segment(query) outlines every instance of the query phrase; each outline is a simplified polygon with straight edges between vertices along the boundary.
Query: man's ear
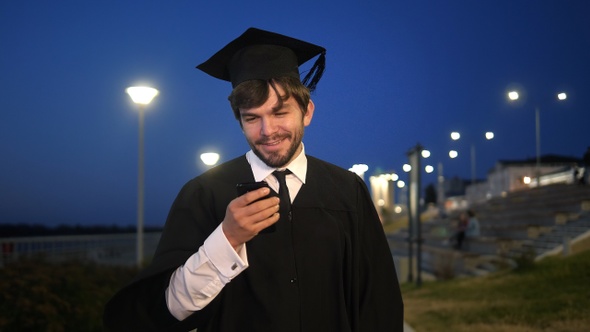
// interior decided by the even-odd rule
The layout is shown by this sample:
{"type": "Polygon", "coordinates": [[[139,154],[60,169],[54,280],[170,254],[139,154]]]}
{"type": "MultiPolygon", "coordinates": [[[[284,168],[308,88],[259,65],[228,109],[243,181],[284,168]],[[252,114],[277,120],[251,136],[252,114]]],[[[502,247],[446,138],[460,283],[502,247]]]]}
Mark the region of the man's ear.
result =
{"type": "Polygon", "coordinates": [[[314,112],[315,106],[312,100],[310,99],[308,103],[307,110],[307,111],[304,115],[303,120],[304,126],[308,126],[311,122],[314,112]]]}

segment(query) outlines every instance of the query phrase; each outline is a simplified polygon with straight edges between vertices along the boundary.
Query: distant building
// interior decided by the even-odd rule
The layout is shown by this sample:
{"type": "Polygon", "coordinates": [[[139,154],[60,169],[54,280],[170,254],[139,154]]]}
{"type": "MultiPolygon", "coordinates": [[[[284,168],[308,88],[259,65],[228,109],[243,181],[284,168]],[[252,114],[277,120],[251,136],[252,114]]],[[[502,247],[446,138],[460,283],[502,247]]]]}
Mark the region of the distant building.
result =
{"type": "Polygon", "coordinates": [[[537,185],[537,174],[538,172],[540,185],[547,185],[553,183],[572,183],[574,180],[574,171],[582,161],[578,158],[555,155],[545,155],[540,157],[540,161],[538,171],[537,166],[536,158],[531,158],[523,160],[501,160],[497,162],[493,169],[489,171],[487,181],[478,183],[471,185],[466,188],[466,199],[470,204],[487,200],[491,198],[505,195],[509,192],[526,189],[537,185]]]}
{"type": "MultiPolygon", "coordinates": [[[[467,209],[470,204],[481,202],[496,197],[503,196],[510,192],[527,189],[536,186],[537,162],[535,158],[520,160],[499,160],[489,172],[486,179],[476,179],[474,184],[471,179],[462,179],[458,177],[446,178],[438,184],[437,192],[438,206],[448,212],[459,209],[467,209]]],[[[573,183],[575,179],[575,171],[583,163],[580,158],[569,157],[549,154],[540,157],[538,172],[540,175],[538,183],[542,186],[554,183],[573,183]]],[[[370,176],[371,193],[375,205],[380,214],[385,211],[401,211],[406,204],[407,192],[407,184],[396,196],[395,179],[390,178],[393,174],[385,174],[370,176]]]]}

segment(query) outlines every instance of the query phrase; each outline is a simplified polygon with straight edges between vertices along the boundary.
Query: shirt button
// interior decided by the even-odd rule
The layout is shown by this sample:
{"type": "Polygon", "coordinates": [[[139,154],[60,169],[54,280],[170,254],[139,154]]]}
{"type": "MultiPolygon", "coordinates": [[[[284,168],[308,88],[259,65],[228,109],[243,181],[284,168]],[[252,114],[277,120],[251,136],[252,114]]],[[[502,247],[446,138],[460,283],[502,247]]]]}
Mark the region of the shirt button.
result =
{"type": "Polygon", "coordinates": [[[296,283],[297,282],[297,278],[294,278],[289,281],[292,283],[296,283]]]}

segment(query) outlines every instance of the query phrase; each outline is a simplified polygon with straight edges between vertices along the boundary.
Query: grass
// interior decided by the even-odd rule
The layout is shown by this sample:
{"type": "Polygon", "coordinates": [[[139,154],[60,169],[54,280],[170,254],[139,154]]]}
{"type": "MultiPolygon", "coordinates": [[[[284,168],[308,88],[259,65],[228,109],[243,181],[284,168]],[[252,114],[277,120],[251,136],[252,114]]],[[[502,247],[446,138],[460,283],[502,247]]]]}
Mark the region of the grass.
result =
{"type": "Polygon", "coordinates": [[[516,270],[500,272],[489,276],[430,282],[423,283],[421,289],[412,284],[403,284],[402,289],[405,306],[405,319],[417,332],[456,331],[508,331],[513,332],[536,331],[585,331],[590,325],[590,250],[566,258],[552,257],[516,270]]]}

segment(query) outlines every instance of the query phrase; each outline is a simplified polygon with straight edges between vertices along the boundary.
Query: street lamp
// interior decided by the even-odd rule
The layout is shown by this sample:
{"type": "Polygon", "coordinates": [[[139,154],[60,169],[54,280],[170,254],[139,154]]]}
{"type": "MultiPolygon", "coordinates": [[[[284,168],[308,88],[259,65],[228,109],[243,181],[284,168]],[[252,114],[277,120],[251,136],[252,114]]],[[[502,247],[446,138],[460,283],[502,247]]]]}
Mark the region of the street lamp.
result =
{"type": "Polygon", "coordinates": [[[143,236],[144,214],[144,111],[146,107],[158,93],[158,90],[150,87],[136,87],[128,87],[126,91],[129,95],[134,103],[138,105],[139,109],[138,161],[138,190],[137,213],[137,227],[136,250],[137,265],[140,267],[143,260],[143,236]]]}
{"type": "MultiPolygon", "coordinates": [[[[437,178],[437,193],[436,197],[437,199],[437,205],[439,209],[440,213],[443,213],[445,206],[445,196],[444,183],[445,181],[443,173],[443,163],[439,161],[437,165],[437,169],[438,173],[437,178]]],[[[435,166],[429,164],[424,167],[424,171],[428,174],[432,174],[435,170],[435,166]]],[[[425,149],[421,151],[421,156],[424,158],[428,158],[432,155],[430,151],[425,149]]],[[[458,157],[458,152],[454,150],[449,150],[448,154],[451,159],[458,157]]],[[[460,133],[456,132],[451,133],[451,137],[455,140],[460,138],[460,133]]]]}
{"type": "MultiPolygon", "coordinates": [[[[536,164],[535,175],[537,187],[540,186],[540,143],[541,145],[540,138],[540,114],[539,107],[537,104],[535,107],[535,122],[536,144],[536,164]]],[[[508,97],[511,101],[515,101],[519,99],[519,95],[518,91],[508,91],[508,97]]],[[[564,91],[557,94],[558,100],[562,101],[567,99],[567,95],[564,91]]]]}
{"type": "MultiPolygon", "coordinates": [[[[472,141],[470,149],[471,167],[471,184],[475,184],[476,174],[476,154],[475,145],[472,141]]],[[[452,140],[458,140],[462,137],[459,132],[452,132],[450,135],[452,140]]],[[[493,132],[487,131],[484,135],[487,140],[492,140],[495,136],[493,132]]],[[[455,150],[450,150],[449,152],[449,156],[452,160],[458,156],[458,152],[455,150]]]]}
{"type": "Polygon", "coordinates": [[[355,173],[364,180],[364,176],[365,172],[367,172],[369,168],[368,169],[368,165],[364,164],[354,164],[350,169],[349,167],[349,171],[351,171],[355,173]]]}
{"type": "Polygon", "coordinates": [[[202,153],[200,156],[201,161],[206,165],[209,166],[214,166],[219,160],[220,156],[218,153],[212,152],[205,152],[207,153],[202,153]]]}

